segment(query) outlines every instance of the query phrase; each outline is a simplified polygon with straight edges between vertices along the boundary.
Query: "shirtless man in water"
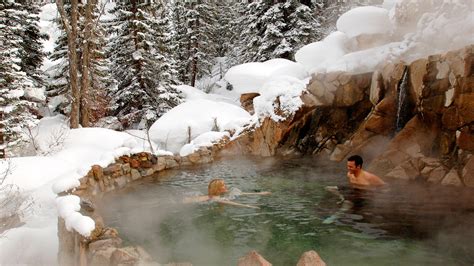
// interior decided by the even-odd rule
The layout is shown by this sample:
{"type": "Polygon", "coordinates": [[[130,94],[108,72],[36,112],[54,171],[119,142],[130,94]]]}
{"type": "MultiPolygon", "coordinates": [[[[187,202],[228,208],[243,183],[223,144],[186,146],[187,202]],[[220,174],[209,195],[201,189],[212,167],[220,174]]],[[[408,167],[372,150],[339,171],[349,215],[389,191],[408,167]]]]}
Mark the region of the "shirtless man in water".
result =
{"type": "MultiPolygon", "coordinates": [[[[347,176],[352,187],[361,191],[373,190],[373,188],[380,187],[386,184],[382,179],[375,175],[362,169],[363,159],[358,155],[353,155],[348,158],[347,163],[347,176]]],[[[350,200],[345,199],[345,198],[337,186],[327,186],[325,189],[339,197],[339,201],[338,204],[341,204],[341,208],[334,214],[322,221],[324,224],[328,224],[332,223],[339,218],[342,214],[351,209],[355,204],[350,200]]]]}
{"type": "Polygon", "coordinates": [[[347,160],[347,171],[348,169],[347,175],[349,182],[353,185],[361,187],[375,187],[382,186],[386,184],[382,179],[375,175],[362,169],[363,159],[358,155],[352,155],[347,160]]]}

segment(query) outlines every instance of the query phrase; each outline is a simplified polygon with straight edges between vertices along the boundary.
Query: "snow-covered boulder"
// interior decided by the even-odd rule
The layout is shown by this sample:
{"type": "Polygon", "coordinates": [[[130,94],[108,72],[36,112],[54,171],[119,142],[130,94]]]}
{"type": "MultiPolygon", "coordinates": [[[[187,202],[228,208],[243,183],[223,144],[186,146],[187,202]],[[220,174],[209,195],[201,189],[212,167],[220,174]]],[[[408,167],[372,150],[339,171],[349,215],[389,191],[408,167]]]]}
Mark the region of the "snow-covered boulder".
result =
{"type": "Polygon", "coordinates": [[[233,121],[250,121],[250,114],[240,107],[230,104],[222,102],[218,102],[202,99],[188,101],[177,106],[158,119],[150,128],[149,133],[151,140],[155,142],[161,148],[176,153],[180,152],[181,147],[203,133],[211,131],[223,131],[229,124],[233,125],[233,121]]]}
{"type": "Polygon", "coordinates": [[[308,71],[313,72],[322,64],[327,61],[333,61],[343,56],[346,52],[346,43],[348,39],[345,33],[338,31],[336,31],[327,36],[323,41],[315,42],[304,46],[297,51],[295,55],[295,61],[303,65],[308,71]]]}
{"type": "Polygon", "coordinates": [[[259,92],[263,84],[270,79],[283,75],[302,79],[306,78],[309,75],[303,65],[286,59],[273,59],[261,63],[257,62],[247,63],[235,66],[229,69],[224,78],[230,83],[231,83],[234,89],[241,94],[244,93],[259,92]]]}
{"type": "Polygon", "coordinates": [[[352,9],[340,16],[338,20],[336,25],[338,30],[345,33],[349,37],[355,37],[362,34],[383,34],[388,33],[392,30],[392,25],[389,16],[389,11],[384,8],[370,6],[360,7],[352,9]]]}

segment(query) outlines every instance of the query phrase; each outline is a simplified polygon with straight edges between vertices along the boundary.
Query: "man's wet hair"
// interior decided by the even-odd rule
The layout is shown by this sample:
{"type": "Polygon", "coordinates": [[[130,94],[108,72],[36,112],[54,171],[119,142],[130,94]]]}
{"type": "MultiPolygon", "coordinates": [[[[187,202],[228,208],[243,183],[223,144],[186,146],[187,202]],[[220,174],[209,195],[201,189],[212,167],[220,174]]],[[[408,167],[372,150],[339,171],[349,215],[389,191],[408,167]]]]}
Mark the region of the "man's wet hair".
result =
{"type": "Polygon", "coordinates": [[[357,168],[357,166],[361,166],[362,168],[363,161],[362,157],[358,155],[354,155],[350,156],[347,160],[348,161],[354,161],[356,166],[357,168]]]}

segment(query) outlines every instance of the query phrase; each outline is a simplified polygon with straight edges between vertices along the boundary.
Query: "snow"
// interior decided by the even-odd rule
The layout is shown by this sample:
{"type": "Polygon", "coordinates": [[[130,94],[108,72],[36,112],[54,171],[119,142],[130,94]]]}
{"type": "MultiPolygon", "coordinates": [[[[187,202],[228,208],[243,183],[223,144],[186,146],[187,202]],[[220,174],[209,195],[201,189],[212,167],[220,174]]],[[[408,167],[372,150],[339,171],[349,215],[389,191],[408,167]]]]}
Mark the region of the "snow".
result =
{"type": "Polygon", "coordinates": [[[312,43],[304,46],[297,51],[295,55],[295,60],[299,63],[303,65],[307,70],[311,72],[315,72],[315,69],[323,64],[328,61],[331,62],[337,59],[342,57],[346,53],[345,44],[348,38],[344,32],[336,31],[327,36],[323,41],[317,42],[312,43]]]}
{"type": "Polygon", "coordinates": [[[263,84],[269,79],[283,75],[284,75],[301,79],[307,78],[308,74],[303,65],[286,59],[272,59],[261,63],[255,62],[238,65],[230,68],[223,78],[233,85],[234,90],[242,94],[242,93],[259,92],[263,84]]]}
{"type": "Polygon", "coordinates": [[[225,96],[220,94],[206,93],[194,87],[186,85],[178,85],[180,86],[176,86],[176,88],[182,95],[185,101],[200,99],[208,99],[206,100],[225,102],[230,104],[239,105],[240,107],[240,102],[238,102],[238,98],[235,98],[235,96],[231,97],[227,97],[225,96]]]}
{"type": "Polygon", "coordinates": [[[234,120],[241,119],[250,119],[250,114],[243,109],[237,106],[223,102],[216,102],[204,99],[199,99],[195,100],[189,100],[177,106],[169,111],[161,117],[151,126],[149,131],[150,139],[157,144],[160,148],[177,154],[183,146],[201,134],[211,131],[222,131],[224,126],[234,120]]]}
{"type": "MultiPolygon", "coordinates": [[[[78,197],[73,196],[57,197],[57,193],[79,186],[78,179],[84,176],[93,164],[107,166],[119,156],[133,152],[147,151],[149,146],[144,133],[132,132],[137,135],[100,128],[87,128],[71,129],[65,128],[66,122],[63,116],[43,118],[33,132],[40,152],[47,155],[41,156],[20,157],[0,160],[0,173],[4,173],[9,166],[10,172],[4,181],[4,185],[15,184],[23,195],[27,196],[32,204],[31,210],[23,215],[24,225],[8,230],[0,239],[0,265],[23,264],[57,265],[57,219],[58,215],[64,218],[68,229],[76,231],[84,236],[88,236],[95,225],[92,219],[79,213],[78,197]],[[46,149],[55,146],[50,151],[46,149]]],[[[164,151],[156,150],[156,154],[164,153],[171,154],[164,151]]]]}
{"type": "MultiPolygon", "coordinates": [[[[362,7],[350,10],[337,20],[337,30],[321,41],[308,44],[296,52],[295,62],[279,58],[261,62],[254,62],[238,65],[229,69],[223,78],[233,86],[233,91],[226,90],[225,82],[214,79],[201,81],[201,87],[213,87],[215,83],[219,87],[209,94],[195,88],[183,85],[176,87],[184,97],[184,102],[169,111],[154,123],[148,132],[135,130],[120,132],[102,128],[69,129],[65,116],[45,117],[32,131],[35,141],[36,156],[12,158],[0,161],[0,174],[10,166],[10,172],[3,185],[16,185],[32,204],[31,210],[23,214],[24,225],[8,230],[0,239],[0,265],[31,264],[56,265],[58,248],[57,229],[57,216],[64,217],[68,230],[74,230],[87,237],[94,228],[94,220],[80,213],[80,198],[71,195],[60,197],[56,194],[79,186],[79,179],[87,173],[92,165],[108,166],[118,156],[151,150],[158,155],[187,155],[203,146],[209,146],[225,137],[235,138],[249,125],[257,123],[266,117],[279,121],[298,110],[302,103],[300,97],[308,82],[311,74],[322,72],[344,71],[358,73],[373,71],[384,64],[402,60],[408,63],[421,57],[460,48],[474,42],[474,26],[473,19],[474,5],[472,1],[450,0],[443,1],[385,0],[381,7],[362,7]],[[240,107],[239,99],[240,93],[256,92],[261,95],[254,98],[255,115],[251,115],[240,107]],[[274,110],[277,106],[280,110],[277,115],[274,110]]],[[[58,16],[55,3],[43,5],[40,17],[41,32],[51,37],[43,42],[45,52],[51,52],[60,32],[53,20],[58,16]]],[[[26,89],[13,91],[11,97],[25,96],[41,100],[44,91],[26,89]]],[[[53,63],[45,59],[42,70],[49,69],[53,63]]],[[[53,107],[65,100],[58,98],[48,103],[53,107]]],[[[7,106],[2,109],[8,113],[12,107],[7,106]]],[[[108,11],[115,3],[106,6],[108,11]]]]}
{"type": "Polygon", "coordinates": [[[212,132],[207,132],[200,135],[194,139],[189,143],[184,145],[180,150],[179,154],[181,155],[179,156],[186,156],[196,151],[201,147],[206,146],[212,146],[212,145],[225,137],[230,137],[230,133],[225,131],[226,132],[216,132],[210,131],[212,132]]]}
{"type": "MultiPolygon", "coordinates": [[[[50,37],[47,39],[42,41],[43,46],[43,50],[48,53],[54,52],[55,42],[59,37],[61,35],[61,31],[58,27],[54,20],[56,20],[59,16],[56,5],[55,3],[49,3],[41,7],[40,18],[39,27],[40,25],[40,32],[48,35],[50,37]]],[[[43,63],[42,67],[41,69],[45,71],[51,67],[54,63],[47,57],[45,57],[43,63]]]]}
{"type": "Polygon", "coordinates": [[[61,216],[65,221],[66,229],[70,231],[73,229],[77,232],[86,237],[88,237],[95,228],[95,222],[89,217],[83,215],[79,213],[80,207],[80,197],[73,195],[67,195],[69,196],[58,197],[56,200],[57,207],[60,218],[61,216]]]}
{"type": "Polygon", "coordinates": [[[307,82],[301,80],[293,77],[284,76],[277,78],[275,78],[265,83],[260,90],[261,95],[254,98],[254,105],[255,113],[259,118],[266,117],[270,117],[276,121],[280,121],[284,119],[285,115],[288,116],[296,112],[302,104],[300,96],[302,92],[306,88],[307,82]],[[283,116],[275,114],[275,100],[279,97],[279,104],[278,109],[283,112],[283,116]]]}
{"type": "Polygon", "coordinates": [[[389,16],[389,11],[384,8],[375,7],[371,6],[366,6],[364,7],[358,7],[350,10],[339,17],[336,24],[338,30],[345,33],[349,37],[355,37],[362,34],[383,34],[387,33],[391,31],[391,22],[389,16]]]}

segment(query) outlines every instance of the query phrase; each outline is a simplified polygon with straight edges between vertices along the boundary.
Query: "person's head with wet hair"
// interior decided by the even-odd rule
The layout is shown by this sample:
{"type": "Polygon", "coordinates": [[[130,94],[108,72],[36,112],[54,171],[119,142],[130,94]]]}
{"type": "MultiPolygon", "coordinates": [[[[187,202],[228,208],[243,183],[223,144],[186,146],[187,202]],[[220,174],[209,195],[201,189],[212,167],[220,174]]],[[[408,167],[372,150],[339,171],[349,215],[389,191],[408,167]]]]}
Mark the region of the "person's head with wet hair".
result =
{"type": "Polygon", "coordinates": [[[357,155],[353,155],[351,156],[346,160],[349,162],[354,162],[356,167],[362,168],[363,160],[361,156],[357,155]]]}
{"type": "Polygon", "coordinates": [[[222,179],[218,178],[220,179],[215,179],[211,180],[208,186],[208,196],[219,196],[222,194],[227,192],[227,188],[225,184],[224,179],[222,179]]]}

